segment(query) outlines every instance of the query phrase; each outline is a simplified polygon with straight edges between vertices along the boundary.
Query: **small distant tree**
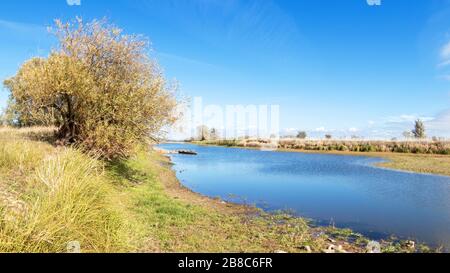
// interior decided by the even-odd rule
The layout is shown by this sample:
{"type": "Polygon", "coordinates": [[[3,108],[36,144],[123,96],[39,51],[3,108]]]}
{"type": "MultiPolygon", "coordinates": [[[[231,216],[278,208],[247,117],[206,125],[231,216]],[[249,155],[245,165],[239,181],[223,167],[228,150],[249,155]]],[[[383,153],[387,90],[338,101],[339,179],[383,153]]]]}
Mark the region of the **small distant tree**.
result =
{"type": "Polygon", "coordinates": [[[208,127],[204,125],[197,127],[197,139],[200,141],[205,141],[210,139],[210,131],[208,127]]]}
{"type": "Polygon", "coordinates": [[[413,136],[417,139],[422,139],[426,138],[425,126],[423,122],[419,119],[415,122],[415,127],[412,132],[413,136]]]}
{"type": "Polygon", "coordinates": [[[219,136],[217,129],[213,128],[212,128],[209,133],[209,138],[212,140],[216,140],[220,137],[219,136]]]}
{"type": "Polygon", "coordinates": [[[331,134],[327,134],[326,136],[325,134],[325,138],[328,140],[331,140],[332,139],[332,135],[331,134]]]}
{"type": "Polygon", "coordinates": [[[304,131],[299,131],[297,135],[297,138],[302,139],[306,139],[307,137],[307,133],[304,131]]]}

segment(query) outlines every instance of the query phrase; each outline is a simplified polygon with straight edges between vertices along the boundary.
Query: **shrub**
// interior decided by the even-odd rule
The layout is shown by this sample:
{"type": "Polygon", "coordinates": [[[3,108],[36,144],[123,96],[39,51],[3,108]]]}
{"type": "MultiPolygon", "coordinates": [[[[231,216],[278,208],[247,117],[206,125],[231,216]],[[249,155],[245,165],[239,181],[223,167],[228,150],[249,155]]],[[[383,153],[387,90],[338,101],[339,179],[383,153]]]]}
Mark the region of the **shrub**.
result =
{"type": "Polygon", "coordinates": [[[88,150],[95,150],[108,159],[128,156],[135,144],[146,142],[150,137],[156,138],[161,128],[173,122],[176,100],[167,85],[157,64],[147,56],[148,42],[140,36],[124,35],[121,30],[103,21],[95,21],[85,24],[80,18],[72,23],[63,23],[56,20],[56,28],[53,32],[59,40],[59,47],[46,58],[33,58],[25,63],[14,77],[5,81],[5,85],[11,92],[14,105],[14,113],[18,114],[21,122],[26,124],[38,122],[57,127],[57,137],[61,145],[76,144],[88,150]]]}
{"type": "Polygon", "coordinates": [[[307,137],[307,133],[304,131],[300,131],[299,133],[298,131],[297,138],[302,139],[306,139],[307,137]]]}

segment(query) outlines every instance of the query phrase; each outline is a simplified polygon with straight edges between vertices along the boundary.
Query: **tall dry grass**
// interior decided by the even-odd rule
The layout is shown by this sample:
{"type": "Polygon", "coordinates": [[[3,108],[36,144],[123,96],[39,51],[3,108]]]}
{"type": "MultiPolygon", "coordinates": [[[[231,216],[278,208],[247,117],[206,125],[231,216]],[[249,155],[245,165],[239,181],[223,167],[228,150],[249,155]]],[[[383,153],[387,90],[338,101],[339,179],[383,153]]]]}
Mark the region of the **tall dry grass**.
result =
{"type": "Polygon", "coordinates": [[[126,247],[123,235],[124,222],[112,197],[114,189],[107,179],[101,162],[94,157],[86,155],[74,149],[55,148],[48,144],[32,141],[25,138],[21,140],[5,140],[10,136],[23,136],[49,131],[39,129],[38,132],[30,130],[24,130],[0,131],[0,252],[53,253],[66,251],[69,242],[78,241],[81,245],[83,252],[114,252],[121,251],[126,247]]]}
{"type": "Polygon", "coordinates": [[[339,151],[362,152],[379,152],[402,153],[431,154],[450,155],[450,141],[380,141],[358,140],[314,140],[292,139],[282,139],[278,141],[263,139],[242,139],[238,140],[227,140],[205,141],[204,144],[224,146],[231,146],[255,148],[262,148],[266,147],[282,149],[290,149],[310,151],[339,151]]]}
{"type": "Polygon", "coordinates": [[[4,127],[0,127],[0,139],[7,140],[21,140],[25,139],[32,140],[37,140],[41,139],[52,138],[56,129],[57,128],[51,127],[36,127],[16,128],[8,127],[2,126],[4,127]]]}

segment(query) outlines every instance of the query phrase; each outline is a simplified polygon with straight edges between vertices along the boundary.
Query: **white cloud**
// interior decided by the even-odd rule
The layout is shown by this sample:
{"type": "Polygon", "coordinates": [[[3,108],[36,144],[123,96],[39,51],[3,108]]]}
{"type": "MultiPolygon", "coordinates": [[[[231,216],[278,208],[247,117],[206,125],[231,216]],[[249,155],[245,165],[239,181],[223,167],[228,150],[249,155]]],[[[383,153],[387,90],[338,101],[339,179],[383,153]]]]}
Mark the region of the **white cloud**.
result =
{"type": "Polygon", "coordinates": [[[1,20],[0,18],[0,28],[7,29],[15,32],[24,33],[30,33],[41,32],[47,33],[47,28],[43,26],[33,24],[29,24],[20,22],[1,20]]]}
{"type": "Polygon", "coordinates": [[[282,131],[285,133],[294,133],[298,132],[298,129],[296,128],[286,128],[282,131]]]}
{"type": "Polygon", "coordinates": [[[441,58],[446,61],[450,61],[450,42],[448,42],[441,50],[441,58]]]}
{"type": "Polygon", "coordinates": [[[434,117],[426,117],[415,114],[402,114],[404,115],[396,116],[392,116],[387,118],[387,122],[390,123],[410,123],[415,121],[419,119],[425,122],[428,121],[430,121],[434,119],[434,117]]]}
{"type": "Polygon", "coordinates": [[[448,133],[450,134],[450,109],[445,111],[444,111],[436,116],[436,118],[426,123],[426,125],[429,129],[434,130],[441,132],[448,133]]]}
{"type": "MultiPolygon", "coordinates": [[[[450,74],[446,75],[442,75],[438,76],[438,79],[447,80],[445,81],[450,81],[450,74]]],[[[450,64],[450,60],[448,63],[450,64]]]]}
{"type": "Polygon", "coordinates": [[[3,36],[4,40],[19,46],[23,44],[25,40],[29,44],[38,45],[38,47],[43,45],[50,46],[50,43],[54,41],[54,37],[48,33],[48,28],[42,25],[31,24],[27,23],[12,21],[0,20],[0,31],[3,36]]]}
{"type": "MultiPolygon", "coordinates": [[[[439,68],[443,70],[444,68],[449,66],[450,64],[450,42],[449,42],[441,48],[440,55],[440,62],[438,65],[439,68]]],[[[439,76],[438,77],[438,78],[443,80],[450,81],[450,73],[447,71],[443,71],[443,74],[439,76]]]]}
{"type": "Polygon", "coordinates": [[[169,53],[162,52],[158,52],[156,53],[157,57],[170,59],[179,62],[186,63],[194,65],[203,66],[213,68],[219,68],[216,65],[199,60],[198,60],[191,58],[181,56],[169,53]]]}
{"type": "Polygon", "coordinates": [[[318,128],[317,128],[313,131],[316,132],[326,132],[327,131],[325,127],[320,127],[318,128]]]}
{"type": "Polygon", "coordinates": [[[439,67],[444,67],[450,65],[450,60],[445,60],[445,59],[439,63],[438,66],[439,67]]]}
{"type": "Polygon", "coordinates": [[[350,128],[348,131],[352,133],[360,132],[359,131],[359,129],[357,128],[350,128]]]}
{"type": "Polygon", "coordinates": [[[81,0],[68,0],[66,1],[69,6],[80,6],[81,4],[81,0]]]}

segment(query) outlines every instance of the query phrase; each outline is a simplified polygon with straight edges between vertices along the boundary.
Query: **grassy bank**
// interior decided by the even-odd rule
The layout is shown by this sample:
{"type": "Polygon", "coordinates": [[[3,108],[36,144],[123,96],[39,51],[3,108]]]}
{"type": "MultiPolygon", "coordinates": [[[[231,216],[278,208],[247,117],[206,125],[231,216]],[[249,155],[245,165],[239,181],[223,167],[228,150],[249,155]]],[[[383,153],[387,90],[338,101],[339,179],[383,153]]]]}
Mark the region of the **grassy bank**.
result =
{"type": "Polygon", "coordinates": [[[406,154],[380,154],[376,156],[382,157],[388,159],[388,161],[384,163],[378,164],[378,166],[386,168],[409,171],[414,172],[430,174],[436,174],[441,175],[450,176],[450,156],[428,155],[406,154]]]}
{"type": "Polygon", "coordinates": [[[254,149],[269,148],[280,151],[291,152],[316,153],[363,156],[378,157],[386,159],[386,162],[377,165],[381,167],[400,170],[450,176],[450,156],[448,153],[450,146],[449,142],[393,142],[341,141],[284,140],[277,142],[246,140],[219,140],[215,141],[208,141],[194,142],[195,144],[204,145],[212,145],[230,147],[237,147],[254,149]],[[299,145],[286,145],[286,142],[291,143],[296,143],[299,145]],[[304,146],[298,144],[303,142],[304,146]],[[419,150],[425,153],[418,152],[419,150]]]}
{"type": "MultiPolygon", "coordinates": [[[[96,159],[95,155],[87,155],[70,148],[58,148],[35,139],[37,134],[42,139],[51,132],[40,129],[36,131],[10,130],[0,132],[0,252],[66,252],[68,242],[79,241],[83,252],[279,252],[322,252],[326,251],[349,252],[366,252],[367,239],[350,231],[328,227],[313,227],[307,220],[283,214],[266,214],[254,208],[234,205],[200,196],[184,188],[179,184],[167,158],[146,148],[136,149],[135,155],[127,160],[106,163],[96,159]]],[[[399,242],[382,242],[384,252],[401,252],[428,251],[426,247],[411,248],[399,242]]]]}
{"type": "Polygon", "coordinates": [[[85,252],[108,252],[125,248],[125,231],[119,210],[113,199],[117,191],[104,174],[102,163],[92,157],[87,156],[75,150],[62,148],[58,149],[48,144],[24,139],[14,140],[0,140],[0,220],[0,252],[66,252],[68,242],[75,241],[80,241],[85,252]]]}

